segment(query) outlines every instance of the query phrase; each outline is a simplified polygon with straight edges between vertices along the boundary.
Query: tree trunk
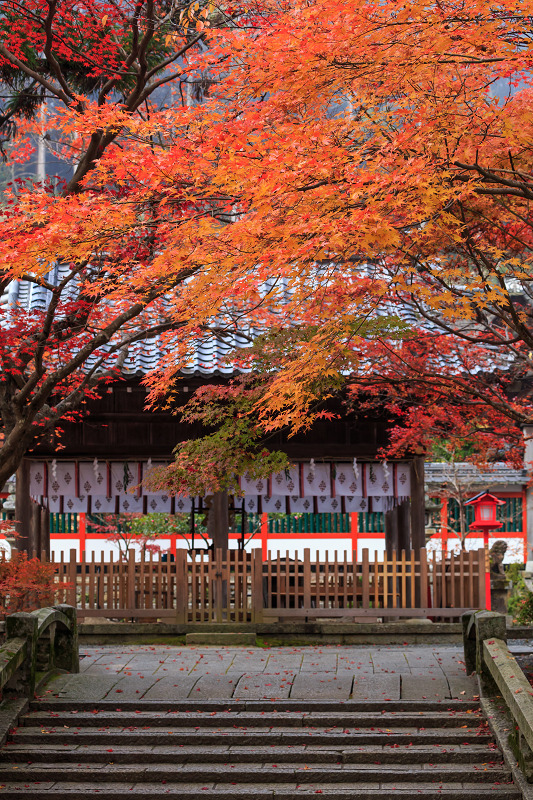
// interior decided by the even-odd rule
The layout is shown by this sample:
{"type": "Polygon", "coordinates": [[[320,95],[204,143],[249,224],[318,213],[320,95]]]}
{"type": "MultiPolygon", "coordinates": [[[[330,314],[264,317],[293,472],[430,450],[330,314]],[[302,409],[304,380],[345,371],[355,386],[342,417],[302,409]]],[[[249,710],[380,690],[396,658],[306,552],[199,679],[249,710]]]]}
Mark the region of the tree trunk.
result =
{"type": "Polygon", "coordinates": [[[221,491],[215,493],[212,498],[211,505],[208,516],[208,536],[212,542],[214,550],[221,549],[224,555],[227,552],[229,543],[229,523],[228,500],[228,495],[227,491],[221,491]]]}

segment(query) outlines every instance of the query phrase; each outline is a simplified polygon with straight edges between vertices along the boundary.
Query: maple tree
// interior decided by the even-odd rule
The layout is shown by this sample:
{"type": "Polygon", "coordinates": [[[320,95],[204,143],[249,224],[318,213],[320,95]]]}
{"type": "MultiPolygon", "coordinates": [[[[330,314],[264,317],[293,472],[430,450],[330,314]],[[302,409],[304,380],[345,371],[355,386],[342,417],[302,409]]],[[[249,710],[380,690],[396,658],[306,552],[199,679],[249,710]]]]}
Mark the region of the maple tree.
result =
{"type": "Polygon", "coordinates": [[[161,532],[138,530],[142,515],[133,513],[120,513],[118,514],[102,514],[90,521],[90,532],[107,535],[107,540],[117,547],[120,558],[127,561],[130,551],[138,551],[144,555],[161,553],[161,548],[155,540],[160,536],[161,532]]]}
{"type": "MultiPolygon", "coordinates": [[[[57,297],[58,289],[46,278],[51,264],[74,265],[53,311],[34,312],[32,336],[23,338],[28,315],[14,312],[1,353],[17,345],[17,358],[5,359],[6,400],[0,406],[7,435],[3,451],[8,474],[27,443],[75,406],[104,368],[112,379],[133,344],[158,330],[163,348],[162,363],[148,380],[154,400],[167,393],[199,336],[210,330],[218,336],[237,331],[256,344],[238,355],[238,365],[258,372],[250,408],[239,407],[242,399],[214,398],[217,413],[250,425],[243,435],[260,438],[275,427],[310,427],[326,396],[348,386],[352,404],[384,403],[406,423],[393,435],[392,453],[424,449],[429,430],[478,438],[487,453],[533,418],[529,386],[532,345],[530,270],[531,216],[531,2],[500,2],[489,8],[479,2],[321,2],[260,3],[244,12],[197,5],[180,9],[172,4],[88,3],[80,25],[60,16],[80,5],[35,1],[22,32],[16,24],[0,55],[6,68],[56,95],[55,124],[65,140],[80,149],[74,177],[62,194],[21,190],[0,223],[2,262],[11,264],[5,278],[26,277],[57,297]],[[177,102],[146,108],[151,81],[179,82],[184,75],[201,76],[211,87],[201,106],[177,102]],[[66,50],[77,35],[73,75],[61,73],[66,50]],[[22,58],[20,41],[29,42],[41,73],[22,58]],[[138,42],[149,40],[144,51],[160,61],[150,67],[138,42]],[[64,340],[74,354],[64,368],[64,340]],[[57,19],[62,35],[48,42],[57,19]],[[171,57],[180,67],[166,72],[171,57]]],[[[236,451],[223,470],[242,465],[236,451]]],[[[252,463],[263,456],[261,445],[249,453],[252,463]]],[[[206,477],[212,459],[200,454],[206,477]]],[[[250,386],[243,382],[243,398],[250,402],[250,386]]]]}
{"type": "Polygon", "coordinates": [[[8,560],[3,552],[0,561],[0,616],[4,617],[8,614],[20,611],[29,612],[47,605],[53,605],[59,593],[63,593],[65,587],[63,583],[60,590],[55,582],[55,575],[58,569],[52,564],[43,563],[37,558],[29,559],[26,553],[16,552],[8,560]]]}
{"type": "MultiPolygon", "coordinates": [[[[158,541],[172,535],[178,535],[182,540],[190,553],[192,549],[191,532],[191,519],[189,513],[179,513],[171,515],[157,512],[146,515],[138,513],[102,514],[92,516],[89,525],[90,533],[103,534],[108,536],[107,540],[117,547],[121,559],[127,561],[131,551],[140,553],[145,557],[160,555],[168,557],[169,551],[162,548],[158,541]]],[[[207,547],[206,526],[199,519],[194,521],[194,534],[200,538],[207,547]]]]}
{"type": "Polygon", "coordinates": [[[341,382],[349,385],[353,403],[386,405],[405,422],[394,431],[390,455],[424,450],[436,432],[461,442],[476,440],[480,457],[493,458],[503,447],[506,459],[520,459],[522,425],[531,423],[532,296],[531,291],[531,73],[530,3],[502,3],[489,8],[479,3],[342,3],[294,4],[252,41],[241,37],[230,89],[236,86],[224,123],[234,114],[236,121],[204,149],[217,155],[210,182],[222,187],[241,213],[205,245],[205,260],[217,258],[218,275],[258,288],[257,281],[270,279],[282,297],[269,337],[250,353],[247,363],[266,374],[261,398],[254,407],[264,432],[285,424],[297,430],[313,423],[313,405],[341,382]]]}
{"type": "Polygon", "coordinates": [[[0,223],[3,246],[0,291],[8,291],[8,304],[2,307],[0,329],[0,415],[3,438],[0,449],[0,485],[15,471],[28,448],[61,420],[70,416],[103,384],[118,379],[138,343],[170,329],[179,330],[181,322],[172,318],[165,298],[190,275],[186,264],[178,262],[173,269],[151,275],[148,265],[162,243],[151,227],[150,205],[135,205],[135,212],[144,219],[134,232],[123,223],[124,210],[128,205],[126,176],[117,174],[106,187],[91,185],[90,174],[105,155],[122,151],[125,131],[119,120],[133,118],[142,122],[171,104],[176,108],[204,90],[203,78],[193,59],[203,49],[203,27],[226,23],[232,17],[205,3],[194,7],[169,0],[1,0],[0,5],[0,80],[3,100],[0,115],[1,154],[12,163],[30,158],[36,137],[54,149],[53,153],[71,166],[71,178],[62,182],[34,180],[8,187],[0,223]],[[24,281],[26,295],[9,295],[13,280],[24,281]]]}

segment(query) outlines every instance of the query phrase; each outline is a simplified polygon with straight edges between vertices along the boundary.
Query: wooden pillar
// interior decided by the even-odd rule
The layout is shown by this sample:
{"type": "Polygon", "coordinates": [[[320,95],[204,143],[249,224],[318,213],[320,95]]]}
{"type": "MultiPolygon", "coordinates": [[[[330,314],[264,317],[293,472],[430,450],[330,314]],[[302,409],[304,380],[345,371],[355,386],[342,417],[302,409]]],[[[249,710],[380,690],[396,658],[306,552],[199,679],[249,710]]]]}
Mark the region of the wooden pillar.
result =
{"type": "Polygon", "coordinates": [[[411,500],[410,504],[411,540],[412,547],[418,556],[421,549],[425,547],[425,502],[424,479],[424,457],[418,456],[412,460],[410,473],[411,477],[411,500]]]}
{"type": "Polygon", "coordinates": [[[41,552],[41,505],[33,501],[30,501],[31,516],[30,517],[30,540],[29,555],[31,556],[34,552],[38,558],[40,558],[41,552]]]}
{"type": "Polygon", "coordinates": [[[214,552],[219,549],[226,553],[228,549],[229,541],[229,523],[228,500],[228,495],[227,491],[222,491],[215,493],[212,497],[208,517],[208,536],[212,541],[214,552]]]}
{"type": "Polygon", "coordinates": [[[268,513],[261,513],[261,545],[262,559],[265,560],[268,558],[268,513]]]}
{"type": "Polygon", "coordinates": [[[352,543],[352,550],[354,561],[354,563],[357,563],[358,555],[358,535],[359,531],[358,520],[358,512],[353,512],[349,514],[350,524],[350,528],[352,543]]]}
{"type": "Polygon", "coordinates": [[[78,534],[80,550],[80,560],[85,558],[86,545],[87,531],[87,517],[85,513],[80,513],[78,516],[78,534]]]}
{"type": "Polygon", "coordinates": [[[46,553],[47,560],[50,561],[50,513],[48,509],[49,508],[41,507],[40,532],[40,549],[46,553]]]}
{"type": "Polygon", "coordinates": [[[410,501],[406,500],[398,506],[398,552],[405,550],[406,554],[409,554],[411,550],[411,527],[410,516],[411,514],[410,501]]]}
{"type": "Polygon", "coordinates": [[[385,528],[385,543],[387,556],[391,557],[393,552],[398,552],[399,542],[398,507],[394,507],[393,509],[386,511],[384,516],[385,528]]]}
{"type": "Polygon", "coordinates": [[[15,511],[16,529],[19,536],[17,540],[16,546],[18,550],[31,554],[33,548],[33,544],[31,540],[31,510],[30,487],[30,465],[28,460],[23,459],[16,473],[15,511]]]}

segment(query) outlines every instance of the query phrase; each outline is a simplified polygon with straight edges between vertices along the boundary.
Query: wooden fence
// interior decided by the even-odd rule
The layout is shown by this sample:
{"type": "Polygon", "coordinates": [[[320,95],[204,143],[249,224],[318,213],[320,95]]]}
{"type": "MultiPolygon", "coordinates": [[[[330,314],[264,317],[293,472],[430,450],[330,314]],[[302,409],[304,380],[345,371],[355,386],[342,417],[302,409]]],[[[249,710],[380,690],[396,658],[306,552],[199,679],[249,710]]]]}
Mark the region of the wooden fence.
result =
{"type": "Polygon", "coordinates": [[[175,560],[164,560],[151,554],[136,561],[133,551],[127,561],[111,558],[78,562],[73,549],[70,559],[57,561],[58,600],[76,606],[80,617],[94,616],[143,620],[170,618],[178,623],[227,622],[257,622],[275,619],[310,619],[333,617],[354,619],[404,617],[456,618],[469,609],[485,608],[485,552],[481,550],[464,553],[439,561],[428,557],[426,550],[421,550],[419,559],[404,553],[370,561],[368,550],[364,550],[360,562],[336,557],[312,561],[309,550],[304,550],[301,560],[279,554],[262,560],[260,548],[249,552],[231,550],[223,557],[222,553],[197,553],[191,558],[185,550],[178,550],[175,560]]]}

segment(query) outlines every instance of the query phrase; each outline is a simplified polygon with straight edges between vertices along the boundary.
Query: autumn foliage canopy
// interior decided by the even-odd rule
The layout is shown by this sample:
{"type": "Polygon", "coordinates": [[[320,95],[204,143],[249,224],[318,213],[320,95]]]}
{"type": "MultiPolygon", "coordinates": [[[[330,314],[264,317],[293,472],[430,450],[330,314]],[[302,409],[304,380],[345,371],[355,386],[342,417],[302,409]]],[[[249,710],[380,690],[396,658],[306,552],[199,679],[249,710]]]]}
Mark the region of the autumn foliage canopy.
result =
{"type": "Polygon", "coordinates": [[[0,407],[7,433],[32,427],[32,436],[71,410],[98,381],[122,369],[130,347],[157,331],[165,354],[148,381],[154,401],[168,394],[199,336],[241,332],[254,345],[236,355],[237,365],[250,373],[221,404],[218,390],[202,398],[230,418],[246,419],[252,439],[284,425],[296,430],[312,424],[328,395],[341,393],[352,406],[387,405],[399,421],[389,452],[394,455],[426,448],[436,436],[474,441],[481,455],[519,453],[520,425],[533,423],[530,382],[533,345],[531,272],[533,155],[531,2],[389,2],[321,0],[285,3],[267,0],[241,8],[166,2],[34,0],[23,5],[3,0],[0,67],[14,97],[4,126],[17,125],[5,152],[23,158],[25,137],[39,133],[41,97],[54,98],[46,105],[66,157],[73,159],[73,178],[61,188],[31,185],[13,190],[0,225],[0,253],[5,281],[24,277],[49,289],[55,312],[16,312],[2,329],[5,392],[0,407]],[[72,274],[60,293],[49,274],[60,263],[72,274]],[[36,413],[29,419],[20,409],[35,400],[36,413]],[[73,398],[63,409],[56,396],[73,398]]]}

